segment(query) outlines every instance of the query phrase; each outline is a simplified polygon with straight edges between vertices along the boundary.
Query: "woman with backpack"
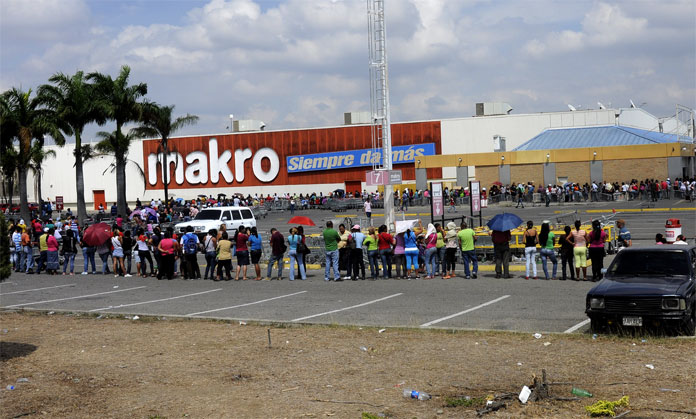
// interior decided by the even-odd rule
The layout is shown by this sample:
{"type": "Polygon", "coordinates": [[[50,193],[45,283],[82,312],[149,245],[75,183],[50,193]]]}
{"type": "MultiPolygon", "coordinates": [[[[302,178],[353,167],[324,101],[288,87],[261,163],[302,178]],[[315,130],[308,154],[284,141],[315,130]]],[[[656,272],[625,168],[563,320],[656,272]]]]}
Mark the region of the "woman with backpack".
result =
{"type": "Polygon", "coordinates": [[[77,252],[77,239],[74,232],[70,229],[68,229],[65,236],[63,238],[63,244],[62,251],[64,256],[63,275],[66,275],[66,269],[70,263],[70,270],[69,275],[74,275],[74,266],[75,256],[77,252]]]}

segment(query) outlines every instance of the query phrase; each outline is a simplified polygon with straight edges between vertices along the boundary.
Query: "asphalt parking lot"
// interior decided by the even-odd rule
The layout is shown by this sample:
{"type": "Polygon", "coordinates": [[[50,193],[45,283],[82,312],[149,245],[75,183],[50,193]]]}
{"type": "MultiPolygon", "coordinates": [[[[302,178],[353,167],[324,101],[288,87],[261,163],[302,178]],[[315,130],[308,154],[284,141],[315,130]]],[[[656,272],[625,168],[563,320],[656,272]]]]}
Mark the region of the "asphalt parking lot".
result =
{"type": "MultiPolygon", "coordinates": [[[[14,274],[0,285],[0,308],[7,310],[30,310],[105,313],[135,315],[200,317],[249,321],[334,324],[385,327],[416,327],[497,330],[529,332],[584,333],[590,328],[584,312],[585,294],[594,285],[589,282],[525,280],[518,271],[513,279],[495,279],[489,265],[488,271],[481,270],[478,279],[391,280],[328,282],[323,281],[323,270],[310,270],[308,281],[186,281],[179,279],[159,281],[153,278],[115,278],[110,275],[86,275],[64,276],[14,274]]],[[[639,212],[640,207],[624,204],[626,208],[617,208],[610,204],[540,207],[520,209],[498,208],[485,210],[485,217],[504,211],[515,211],[524,219],[532,219],[537,223],[561,213],[577,209],[582,221],[619,211],[617,216],[626,220],[637,246],[651,244],[655,233],[663,231],[666,218],[680,218],[684,233],[693,240],[696,229],[696,212],[691,204],[667,201],[670,205],[639,212]]],[[[361,215],[315,210],[295,214],[310,215],[320,227],[328,219],[339,221],[348,216],[358,221],[361,215]]],[[[260,230],[264,232],[275,226],[284,232],[290,213],[273,213],[257,222],[260,230]]],[[[426,218],[426,207],[420,207],[405,213],[404,218],[426,218]]],[[[76,263],[76,271],[81,273],[82,261],[81,254],[76,263]]],[[[374,223],[382,223],[377,209],[374,223]]],[[[306,233],[319,232],[317,227],[307,229],[306,233]]]]}

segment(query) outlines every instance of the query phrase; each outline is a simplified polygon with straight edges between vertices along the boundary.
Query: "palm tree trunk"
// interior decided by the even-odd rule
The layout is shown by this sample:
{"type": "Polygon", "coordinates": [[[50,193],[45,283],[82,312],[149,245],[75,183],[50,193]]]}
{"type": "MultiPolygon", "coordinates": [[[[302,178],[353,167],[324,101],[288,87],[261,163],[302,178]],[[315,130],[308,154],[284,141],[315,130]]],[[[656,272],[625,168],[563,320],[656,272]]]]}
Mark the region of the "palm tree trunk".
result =
{"type": "MultiPolygon", "coordinates": [[[[38,202],[43,202],[42,193],[42,171],[39,167],[35,174],[36,175],[37,187],[37,192],[38,202]]],[[[49,214],[50,218],[52,214],[49,214]]]]}
{"type": "Polygon", "coordinates": [[[77,204],[77,211],[78,221],[80,225],[83,225],[86,215],[86,206],[84,192],[84,184],[83,161],[81,142],[81,132],[76,130],[75,135],[76,140],[75,147],[75,158],[76,180],[77,204]]]}
{"type": "Polygon", "coordinates": [[[168,188],[169,178],[168,174],[169,170],[168,159],[167,161],[168,155],[168,145],[166,140],[164,140],[163,143],[164,154],[163,155],[163,177],[165,204],[166,209],[169,207],[168,192],[168,188]]]}
{"type": "Polygon", "coordinates": [[[19,184],[20,206],[20,212],[21,216],[27,223],[31,220],[30,216],[30,212],[28,207],[27,190],[27,171],[26,166],[22,165],[18,168],[19,174],[19,184]]]}
{"type": "Polygon", "coordinates": [[[122,216],[127,216],[126,183],[126,164],[127,162],[125,156],[116,156],[116,170],[117,192],[117,202],[118,214],[122,216]]]}

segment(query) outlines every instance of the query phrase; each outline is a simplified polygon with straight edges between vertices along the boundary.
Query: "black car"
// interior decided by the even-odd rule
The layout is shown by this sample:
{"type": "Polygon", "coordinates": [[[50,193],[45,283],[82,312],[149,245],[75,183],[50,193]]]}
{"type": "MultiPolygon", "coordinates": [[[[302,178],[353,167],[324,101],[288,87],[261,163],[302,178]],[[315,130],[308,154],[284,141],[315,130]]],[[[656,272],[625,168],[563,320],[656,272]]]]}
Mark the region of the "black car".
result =
{"type": "Polygon", "coordinates": [[[659,329],[676,327],[688,335],[694,335],[696,329],[696,246],[676,245],[658,245],[644,248],[626,248],[618,253],[604,275],[604,279],[589,291],[586,298],[586,313],[591,321],[591,329],[595,332],[602,331],[608,327],[629,328],[642,327],[659,329]]]}

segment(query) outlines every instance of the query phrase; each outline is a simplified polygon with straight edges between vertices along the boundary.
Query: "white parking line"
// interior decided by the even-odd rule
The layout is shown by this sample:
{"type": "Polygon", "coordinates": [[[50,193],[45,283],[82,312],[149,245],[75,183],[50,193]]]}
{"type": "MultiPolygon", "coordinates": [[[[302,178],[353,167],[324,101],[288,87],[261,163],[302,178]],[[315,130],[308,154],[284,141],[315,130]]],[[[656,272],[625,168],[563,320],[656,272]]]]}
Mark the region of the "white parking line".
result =
{"type": "Polygon", "coordinates": [[[590,318],[585,320],[579,323],[564,331],[563,333],[567,333],[565,334],[571,333],[577,330],[591,322],[590,318]]]}
{"type": "Polygon", "coordinates": [[[29,292],[30,292],[49,289],[56,288],[74,286],[77,284],[65,284],[63,285],[62,285],[32,289],[19,291],[15,291],[6,293],[0,293],[0,296],[29,292]]]}
{"type": "Polygon", "coordinates": [[[419,327],[427,327],[440,322],[471,312],[484,307],[498,302],[510,297],[510,295],[505,295],[495,299],[479,305],[457,313],[438,319],[423,324],[419,327]]]}
{"type": "Polygon", "coordinates": [[[194,316],[214,312],[237,308],[258,304],[274,300],[288,297],[305,293],[308,291],[301,291],[299,292],[293,293],[270,298],[253,302],[241,304],[233,306],[216,309],[199,312],[187,314],[186,316],[194,316]]]}
{"type": "Polygon", "coordinates": [[[352,306],[321,313],[303,317],[291,320],[291,322],[297,322],[308,319],[334,313],[348,310],[368,305],[389,299],[395,297],[402,295],[402,293],[395,294],[378,299],[363,303],[352,306]]]}
{"type": "Polygon", "coordinates": [[[40,304],[61,301],[84,298],[101,295],[116,293],[122,292],[144,288],[146,288],[145,286],[137,287],[119,290],[98,293],[86,295],[71,297],[64,298],[51,300],[47,300],[35,302],[25,303],[6,306],[3,308],[9,308],[40,304]]]}
{"type": "Polygon", "coordinates": [[[90,310],[87,312],[92,312],[109,310],[116,309],[133,306],[153,303],[172,300],[182,298],[199,295],[205,294],[223,290],[220,288],[196,293],[195,293],[166,298],[135,303],[125,304],[119,305],[90,310]]]}

